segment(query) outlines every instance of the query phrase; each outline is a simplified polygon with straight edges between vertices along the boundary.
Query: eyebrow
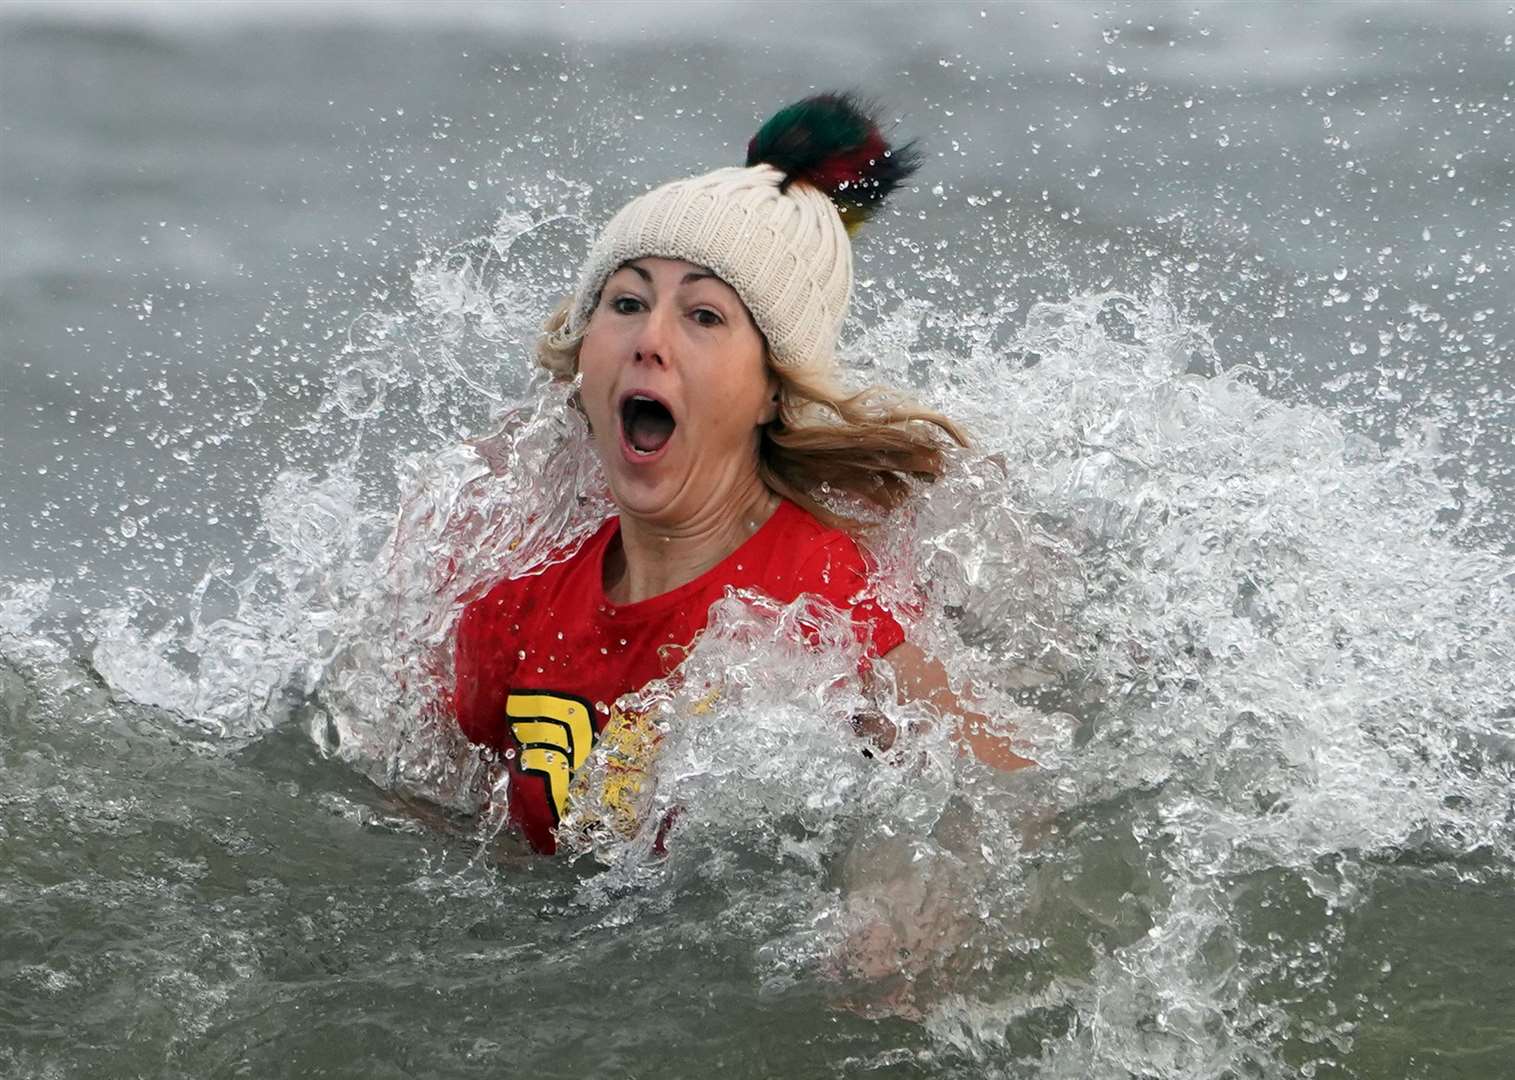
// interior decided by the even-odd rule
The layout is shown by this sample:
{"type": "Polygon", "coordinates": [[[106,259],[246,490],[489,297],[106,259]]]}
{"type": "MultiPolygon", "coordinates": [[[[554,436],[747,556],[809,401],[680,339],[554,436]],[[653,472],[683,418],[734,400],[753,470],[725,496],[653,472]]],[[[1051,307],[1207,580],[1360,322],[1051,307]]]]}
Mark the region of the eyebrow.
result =
{"type": "MultiPolygon", "coordinates": [[[[716,279],[718,275],[707,269],[702,269],[685,274],[681,281],[681,285],[704,279],[716,279]]],[[[651,275],[642,267],[633,262],[628,262],[621,267],[631,269],[641,276],[648,284],[652,283],[651,275]]]]}

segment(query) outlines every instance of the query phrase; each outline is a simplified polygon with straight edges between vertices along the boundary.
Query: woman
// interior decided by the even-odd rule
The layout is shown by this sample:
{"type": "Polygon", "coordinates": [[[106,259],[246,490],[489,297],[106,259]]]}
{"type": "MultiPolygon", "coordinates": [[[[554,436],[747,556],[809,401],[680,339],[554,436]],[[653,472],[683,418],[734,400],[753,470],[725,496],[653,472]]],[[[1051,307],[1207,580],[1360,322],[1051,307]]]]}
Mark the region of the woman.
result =
{"type": "Polygon", "coordinates": [[[671,183],[638,197],[616,214],[590,252],[576,292],[550,323],[539,356],[555,377],[580,380],[577,396],[619,513],[573,554],[528,575],[500,583],[464,610],[457,635],[455,710],[467,738],[499,750],[509,769],[511,818],[538,852],[555,851],[555,828],[568,810],[571,779],[613,717],[616,700],[673,671],[727,588],[754,590],[786,603],[811,593],[849,612],[867,657],[889,661],[903,693],[924,698],[962,719],[963,741],[988,762],[1007,769],[1027,764],[952,699],[941,668],[908,642],[899,621],[865,594],[868,566],[852,535],[859,525],[818,503],[816,493],[830,489],[887,512],[908,497],[910,478],[935,479],[949,444],[967,445],[952,421],[882,391],[853,395],[838,388],[835,350],[852,283],[851,234],[917,166],[911,146],[890,150],[873,118],[849,95],[821,95],[791,105],[773,117],[750,142],[746,164],[671,183]]]}

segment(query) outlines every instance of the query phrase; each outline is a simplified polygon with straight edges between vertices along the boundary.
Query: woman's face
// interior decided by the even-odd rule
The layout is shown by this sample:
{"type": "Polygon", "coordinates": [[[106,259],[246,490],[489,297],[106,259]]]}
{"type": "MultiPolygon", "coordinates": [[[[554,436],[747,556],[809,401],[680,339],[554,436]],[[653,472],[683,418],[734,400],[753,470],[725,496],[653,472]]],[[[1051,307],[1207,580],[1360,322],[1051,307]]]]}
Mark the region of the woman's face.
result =
{"type": "Polygon", "coordinates": [[[758,462],[759,427],[775,417],[778,382],[766,366],[764,341],[737,293],[707,269],[684,261],[647,257],[623,264],[607,281],[580,347],[581,398],[615,500],[623,511],[643,520],[674,526],[697,522],[729,498],[748,498],[758,462]]]}

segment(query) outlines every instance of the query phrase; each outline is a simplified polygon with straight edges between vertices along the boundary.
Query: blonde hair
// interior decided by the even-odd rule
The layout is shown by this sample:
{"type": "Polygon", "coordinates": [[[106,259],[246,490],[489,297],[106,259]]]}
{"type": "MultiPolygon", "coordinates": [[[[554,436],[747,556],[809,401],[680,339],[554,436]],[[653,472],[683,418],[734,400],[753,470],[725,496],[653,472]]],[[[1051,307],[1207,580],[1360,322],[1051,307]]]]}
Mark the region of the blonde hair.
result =
{"type": "MultiPolygon", "coordinates": [[[[835,495],[881,512],[897,508],[909,497],[912,480],[932,482],[944,473],[949,448],[969,446],[967,436],[954,421],[889,388],[877,386],[850,392],[827,377],[772,364],[764,339],[769,372],[777,378],[781,392],[778,418],[763,427],[759,445],[759,478],[771,490],[805,509],[826,525],[857,533],[866,527],[865,519],[826,506],[818,496],[835,495]]],[[[546,322],[537,347],[537,362],[557,379],[575,379],[582,335],[566,331],[573,298],[567,297],[546,322]]]]}

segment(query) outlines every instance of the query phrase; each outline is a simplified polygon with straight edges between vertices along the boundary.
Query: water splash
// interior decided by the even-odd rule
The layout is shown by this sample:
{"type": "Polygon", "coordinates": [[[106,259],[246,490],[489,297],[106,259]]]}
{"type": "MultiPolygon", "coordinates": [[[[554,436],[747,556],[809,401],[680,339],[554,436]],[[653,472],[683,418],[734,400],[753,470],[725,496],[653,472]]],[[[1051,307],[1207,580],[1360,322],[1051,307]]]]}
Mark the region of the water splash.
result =
{"type": "MultiPolygon", "coordinates": [[[[1352,960],[1340,926],[1370,898],[1378,869],[1418,859],[1507,876],[1515,862],[1509,791],[1515,754],[1515,566],[1444,522],[1456,495],[1440,477],[1436,433],[1385,451],[1318,407],[1278,400],[1259,368],[1232,364],[1157,284],[1147,296],[1100,293],[1034,306],[1022,323],[899,304],[854,342],[848,358],[860,378],[912,379],[927,402],[968,424],[977,444],[873,539],[883,599],[922,614],[911,636],[945,663],[954,685],[1015,734],[1042,768],[1005,778],[961,756],[923,706],[900,706],[860,684],[846,620],[732,596],[673,681],[656,684],[623,705],[646,716],[656,747],[634,763],[604,741],[585,770],[567,847],[589,857],[575,903],[615,923],[649,910],[691,912],[677,930],[746,955],[764,992],[818,984],[840,1008],[921,1019],[943,1056],[1041,1075],[1279,1075],[1350,1046],[1363,1008],[1332,995],[1352,960]],[[889,753],[865,757],[850,719],[880,709],[902,734],[889,753]],[[1278,939],[1268,914],[1280,890],[1320,916],[1313,929],[1278,939]],[[628,817],[609,805],[611,780],[632,763],[646,774],[628,817]],[[797,619],[819,621],[830,648],[793,646],[797,619]],[[1316,1010],[1281,1005],[1285,985],[1316,1010]]],[[[494,238],[433,257],[414,276],[414,307],[356,322],[322,416],[350,427],[350,450],[327,471],[280,474],[261,503],[270,556],[242,577],[212,567],[183,616],[145,629],[133,604],[100,616],[93,664],[118,694],[174,711],[238,744],[290,721],[385,788],[480,816],[479,835],[492,838],[502,822],[497,772],[465,745],[446,715],[452,626],[461,604],[587,535],[610,508],[569,389],[499,375],[497,349],[522,341],[546,304],[539,280],[507,274],[500,253],[535,226],[507,216],[494,238]],[[397,412],[451,430],[484,409],[490,435],[415,454],[382,442],[373,421],[397,412]]],[[[40,602],[17,595],[2,609],[20,626],[40,602]]]]}

